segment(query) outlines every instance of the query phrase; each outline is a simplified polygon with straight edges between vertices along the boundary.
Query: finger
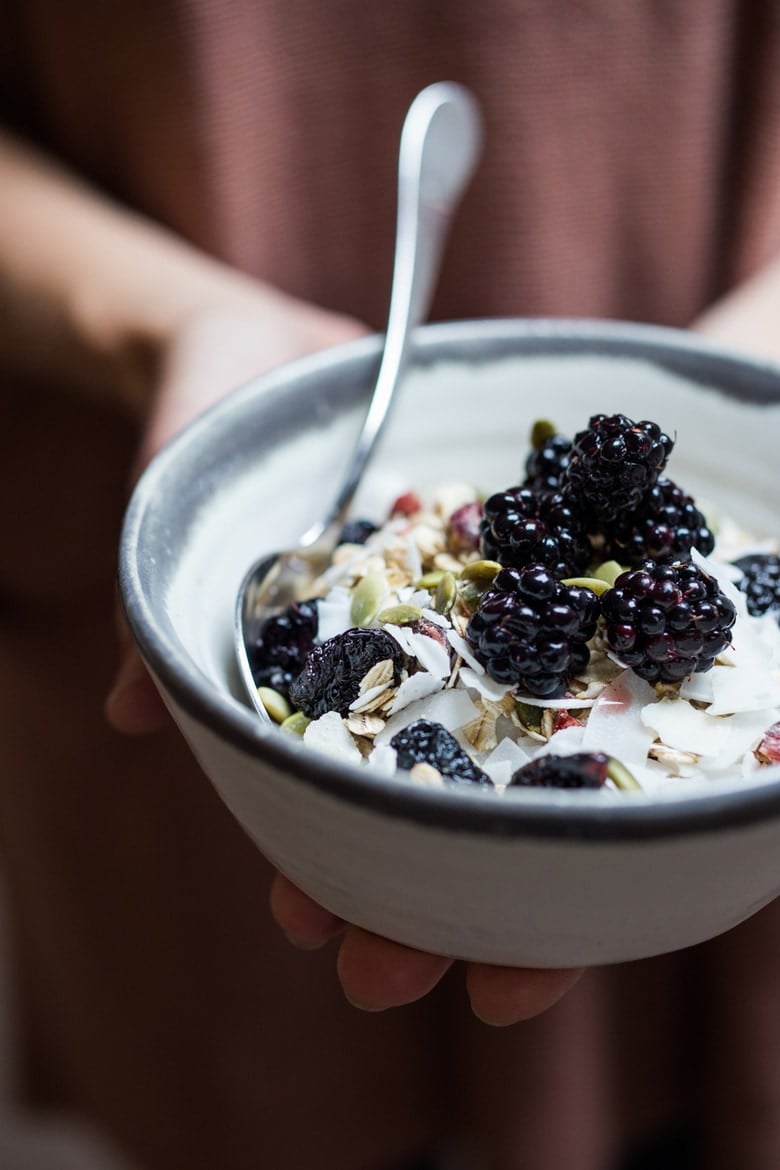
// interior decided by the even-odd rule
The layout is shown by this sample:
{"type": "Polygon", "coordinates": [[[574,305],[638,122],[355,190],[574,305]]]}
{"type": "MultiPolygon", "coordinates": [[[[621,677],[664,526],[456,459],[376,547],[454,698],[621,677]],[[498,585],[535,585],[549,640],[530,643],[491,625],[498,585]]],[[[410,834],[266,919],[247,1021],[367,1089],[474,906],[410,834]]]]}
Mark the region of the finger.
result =
{"type": "Polygon", "coordinates": [[[472,1009],[477,1017],[485,1023],[497,1026],[504,1026],[532,1018],[553,1005],[575,984],[582,974],[582,969],[522,969],[482,964],[470,964],[467,969],[467,987],[472,1009]]]}
{"type": "Polygon", "coordinates": [[[119,668],[111,690],[105,701],[104,710],[108,722],[119,732],[130,735],[138,735],[150,733],[160,729],[168,723],[169,717],[164,704],[138,653],[129,643],[123,649],[119,668]]]}
{"type": "Polygon", "coordinates": [[[337,959],[337,970],[344,993],[352,1004],[365,1010],[377,1011],[409,1003],[421,998],[433,989],[453,963],[452,959],[425,953],[370,933],[357,927],[347,926],[337,959]]]}
{"type": "Polygon", "coordinates": [[[318,904],[281,874],[276,874],[270,892],[270,908],[274,920],[291,943],[301,949],[317,949],[343,930],[343,921],[318,904]]]}

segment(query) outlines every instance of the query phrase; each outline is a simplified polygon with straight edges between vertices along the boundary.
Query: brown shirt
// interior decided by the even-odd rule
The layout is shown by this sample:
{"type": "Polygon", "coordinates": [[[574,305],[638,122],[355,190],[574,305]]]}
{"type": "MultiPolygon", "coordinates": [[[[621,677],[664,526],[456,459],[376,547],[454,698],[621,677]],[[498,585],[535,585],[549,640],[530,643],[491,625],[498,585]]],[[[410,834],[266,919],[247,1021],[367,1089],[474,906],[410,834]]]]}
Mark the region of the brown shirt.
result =
{"type": "Polygon", "coordinates": [[[484,109],[488,134],[484,160],[454,234],[434,315],[573,314],[624,317],[683,325],[719,293],[780,250],[780,7],[771,0],[651,0],[620,5],[610,0],[552,3],[547,0],[432,0],[374,4],[359,0],[168,0],[116,5],[90,0],[65,5],[46,0],[0,0],[7,35],[0,46],[0,111],[113,193],[227,260],[296,294],[382,325],[386,309],[394,219],[396,146],[403,114],[414,93],[432,80],[457,79],[472,87],[484,109]]]}

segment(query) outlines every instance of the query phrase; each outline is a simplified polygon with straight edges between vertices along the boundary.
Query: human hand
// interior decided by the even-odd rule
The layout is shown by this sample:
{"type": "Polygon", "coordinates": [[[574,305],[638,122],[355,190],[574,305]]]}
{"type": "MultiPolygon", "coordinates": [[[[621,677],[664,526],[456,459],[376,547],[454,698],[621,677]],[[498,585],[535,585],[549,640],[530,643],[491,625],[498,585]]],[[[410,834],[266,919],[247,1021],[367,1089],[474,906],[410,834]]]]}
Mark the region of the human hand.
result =
{"type": "MultiPolygon", "coordinates": [[[[364,333],[358,323],[261,289],[256,297],[247,292],[189,316],[174,332],[161,357],[159,386],[148,420],[138,458],[138,472],[168,439],[231,388],[281,363],[364,333]]],[[[406,947],[336,918],[279,874],[272,886],[271,909],[275,920],[292,944],[312,950],[339,936],[337,972],[345,994],[354,1005],[372,1012],[412,1002],[429,993],[452,965],[454,960],[406,947]]],[[[475,1015],[489,1024],[504,1025],[532,1017],[556,1002],[576,981],[581,972],[517,969],[470,963],[466,969],[467,988],[475,1015]]],[[[121,664],[105,714],[116,729],[127,734],[144,734],[165,725],[168,715],[124,625],[120,624],[121,664]]]]}
{"type": "MultiPolygon", "coordinates": [[[[428,994],[440,981],[453,964],[452,959],[423,952],[378,936],[341,920],[317,904],[282,875],[276,875],[271,892],[271,909],[276,922],[291,943],[305,950],[318,948],[340,936],[336,968],[343,991],[351,1003],[364,1010],[377,1011],[410,1003],[428,994]]],[[[582,970],[516,968],[469,962],[466,966],[466,985],[472,1008],[476,1016],[488,1025],[504,1026],[533,1017],[555,1004],[579,979],[582,970]]]]}
{"type": "MultiPolygon", "coordinates": [[[[139,474],[158,450],[193,419],[235,387],[286,362],[365,334],[366,328],[350,318],[330,313],[263,287],[255,288],[242,279],[226,289],[216,289],[217,301],[190,314],[174,328],[158,359],[159,381],[146,422],[133,476],[139,474]]],[[[119,619],[120,664],[104,709],[109,722],[123,734],[147,734],[165,725],[169,716],[140,658],[124,622],[119,619]]]]}

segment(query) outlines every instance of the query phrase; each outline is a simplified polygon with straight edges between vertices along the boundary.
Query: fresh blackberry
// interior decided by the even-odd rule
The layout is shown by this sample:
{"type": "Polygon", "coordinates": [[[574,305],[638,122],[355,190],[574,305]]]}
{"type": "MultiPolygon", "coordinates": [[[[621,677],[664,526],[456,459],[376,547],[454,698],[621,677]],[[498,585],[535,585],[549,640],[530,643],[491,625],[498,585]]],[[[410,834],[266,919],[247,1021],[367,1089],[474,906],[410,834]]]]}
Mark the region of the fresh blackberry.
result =
{"type": "Polygon", "coordinates": [[[741,591],[745,593],[748,612],[753,616],[759,616],[767,612],[773,612],[780,624],[780,556],[769,554],[752,554],[739,559],[734,563],[744,574],[737,584],[741,591]]]}
{"type": "Polygon", "coordinates": [[[522,486],[530,488],[537,492],[554,492],[560,490],[563,476],[568,466],[572,445],[571,440],[561,434],[553,433],[540,440],[539,444],[528,455],[525,465],[526,477],[522,486]]]}
{"type": "Polygon", "coordinates": [[[588,428],[578,433],[574,439],[568,465],[564,472],[562,484],[570,486],[586,507],[591,520],[590,531],[602,531],[604,525],[613,522],[620,513],[634,511],[646,493],[656,482],[666,463],[674,444],[655,422],[644,420],[636,423],[623,414],[612,415],[598,414],[591,417],[588,428]]]}
{"type": "Polygon", "coordinates": [[[343,544],[348,543],[358,545],[364,544],[370,535],[377,531],[377,525],[367,519],[356,518],[346,522],[339,536],[338,543],[343,544]]]}
{"type": "Polygon", "coordinates": [[[394,682],[398,683],[407,661],[398,643],[386,631],[365,627],[355,627],[312,646],[301,672],[289,687],[289,698],[295,707],[314,719],[330,711],[336,711],[344,717],[360,692],[360,683],[369,670],[380,661],[391,659],[394,667],[394,682]]]}
{"type": "Polygon", "coordinates": [[[579,575],[586,569],[592,557],[592,549],[581,515],[572,498],[563,492],[546,493],[519,486],[492,495],[485,503],[481,531],[482,556],[508,566],[521,567],[531,563],[544,564],[559,578],[579,575]]]}
{"type": "Polygon", "coordinates": [[[600,609],[597,595],[585,587],[563,585],[545,565],[532,564],[522,568],[504,568],[497,574],[492,587],[480,600],[466,628],[466,638],[473,647],[476,656],[491,677],[532,695],[550,697],[564,694],[568,680],[584,669],[589,660],[588,642],[595,632],[600,609]]]}
{"type": "Polygon", "coordinates": [[[650,563],[621,574],[601,599],[607,644],[624,664],[632,668],[637,675],[649,681],[679,682],[690,674],[711,669],[715,658],[730,644],[736,613],[734,605],[721,591],[716,580],[691,562],[667,562],[659,564],[650,563]]]}
{"type": "Polygon", "coordinates": [[[647,491],[635,510],[619,515],[613,524],[607,526],[604,554],[606,559],[614,559],[624,565],[635,566],[648,560],[659,561],[667,559],[681,560],[690,558],[692,548],[696,548],[700,554],[707,556],[714,550],[715,537],[708,527],[704,516],[697,508],[694,500],[672,481],[660,476],[657,483],[647,491]]]}
{"type": "Polygon", "coordinates": [[[610,758],[607,754],[600,752],[582,752],[564,756],[552,754],[541,756],[522,766],[512,776],[508,786],[551,787],[569,789],[594,789],[602,787],[607,778],[610,758]]]}
{"type": "Polygon", "coordinates": [[[437,769],[444,778],[460,783],[474,783],[484,786],[493,786],[490,777],[477,766],[451,733],[439,723],[423,719],[419,719],[398,732],[389,742],[396,751],[398,768],[408,771],[417,763],[426,763],[437,769]]]}
{"type": "Polygon", "coordinates": [[[269,687],[287,696],[293,679],[301,672],[316,637],[318,628],[318,611],[316,598],[293,603],[280,613],[266,620],[255,637],[248,640],[247,650],[255,685],[269,687]]]}

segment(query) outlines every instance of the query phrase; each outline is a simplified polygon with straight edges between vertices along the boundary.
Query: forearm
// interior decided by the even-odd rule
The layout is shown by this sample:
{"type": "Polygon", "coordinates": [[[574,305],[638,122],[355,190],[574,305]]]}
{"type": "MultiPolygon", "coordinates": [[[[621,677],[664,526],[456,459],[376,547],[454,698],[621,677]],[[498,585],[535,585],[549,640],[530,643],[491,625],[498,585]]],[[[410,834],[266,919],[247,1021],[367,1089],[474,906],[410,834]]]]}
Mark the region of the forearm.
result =
{"type": "MultiPolygon", "coordinates": [[[[158,356],[173,331],[191,315],[223,298],[241,298],[243,278],[154,224],[118,206],[25,145],[0,130],[0,370],[27,373],[113,397],[136,414],[144,410],[152,392],[158,356]]],[[[255,298],[258,286],[247,280],[255,298]]]]}
{"type": "Polygon", "coordinates": [[[743,351],[747,354],[780,362],[780,256],[743,284],[713,305],[693,323],[693,328],[709,337],[716,344],[743,351]]]}

